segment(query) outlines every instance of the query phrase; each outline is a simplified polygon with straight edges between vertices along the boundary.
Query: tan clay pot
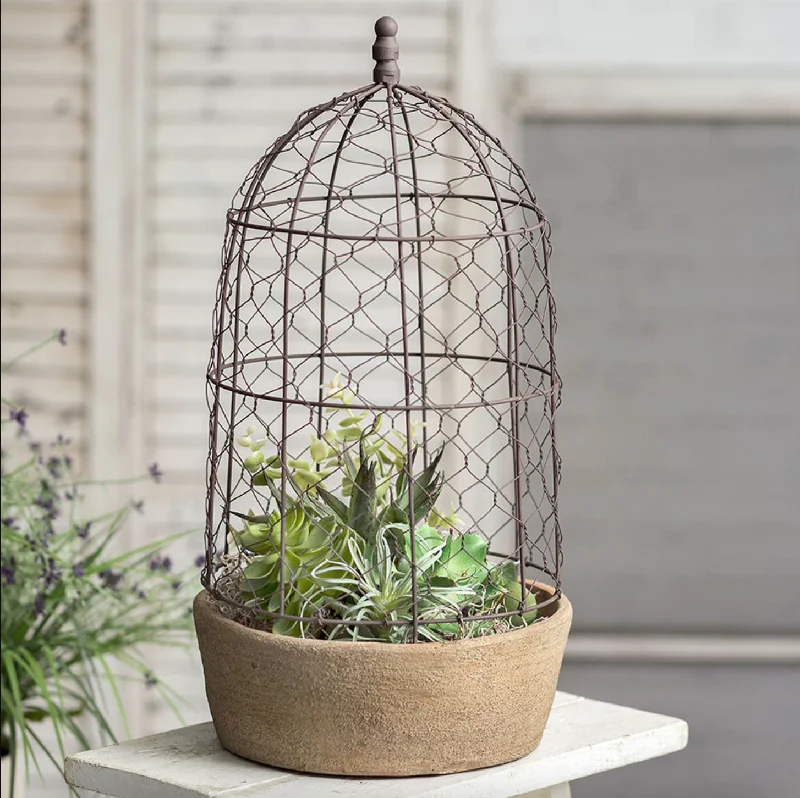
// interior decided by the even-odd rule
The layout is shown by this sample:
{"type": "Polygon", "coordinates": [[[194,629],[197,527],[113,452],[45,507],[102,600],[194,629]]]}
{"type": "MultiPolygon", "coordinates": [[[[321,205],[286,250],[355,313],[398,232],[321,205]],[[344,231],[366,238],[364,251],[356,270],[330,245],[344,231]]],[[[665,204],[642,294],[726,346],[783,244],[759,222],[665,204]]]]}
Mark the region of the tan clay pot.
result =
{"type": "MultiPolygon", "coordinates": [[[[550,711],[572,616],[572,607],[566,596],[541,610],[546,618],[524,628],[480,638],[442,643],[394,644],[296,639],[247,628],[220,615],[204,591],[194,601],[194,614],[209,704],[216,731],[223,746],[237,755],[272,766],[308,772],[364,776],[400,776],[456,772],[505,763],[526,755],[539,744],[550,711]]],[[[536,584],[538,590],[550,596],[553,589],[536,584]]]]}

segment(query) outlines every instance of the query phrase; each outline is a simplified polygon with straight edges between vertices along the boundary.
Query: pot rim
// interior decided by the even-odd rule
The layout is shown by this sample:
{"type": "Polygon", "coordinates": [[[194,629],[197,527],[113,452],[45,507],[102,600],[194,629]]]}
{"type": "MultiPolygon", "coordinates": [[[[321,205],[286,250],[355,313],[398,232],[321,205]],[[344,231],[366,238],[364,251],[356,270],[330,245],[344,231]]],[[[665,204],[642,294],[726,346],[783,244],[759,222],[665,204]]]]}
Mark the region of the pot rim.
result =
{"type": "MultiPolygon", "coordinates": [[[[467,649],[484,647],[500,640],[527,635],[539,635],[545,626],[549,629],[570,622],[572,617],[572,605],[564,593],[549,607],[555,607],[552,614],[537,620],[527,626],[498,633],[471,638],[437,642],[427,641],[419,643],[390,643],[374,641],[326,640],[278,635],[268,631],[245,626],[221,614],[213,604],[211,594],[205,588],[196,595],[193,604],[194,608],[203,603],[207,611],[215,617],[215,622],[234,627],[239,633],[261,640],[265,643],[292,648],[305,647],[307,651],[316,647],[323,650],[354,648],[358,650],[380,651],[396,651],[398,656],[412,655],[421,645],[427,649],[432,646],[467,649]]],[[[529,586],[548,593],[552,596],[555,592],[554,586],[530,580],[529,586]]]]}

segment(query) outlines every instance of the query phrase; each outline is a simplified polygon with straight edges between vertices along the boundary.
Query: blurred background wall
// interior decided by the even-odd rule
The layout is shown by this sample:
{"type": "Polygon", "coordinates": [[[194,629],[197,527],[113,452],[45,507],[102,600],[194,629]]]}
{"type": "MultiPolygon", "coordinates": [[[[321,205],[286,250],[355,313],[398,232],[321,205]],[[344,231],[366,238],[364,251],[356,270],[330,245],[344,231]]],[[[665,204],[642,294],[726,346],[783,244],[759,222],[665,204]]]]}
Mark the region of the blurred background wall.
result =
{"type": "Polygon", "coordinates": [[[561,515],[565,538],[565,584],[576,607],[575,628],[560,688],[681,716],[689,721],[690,745],[678,755],[578,782],[574,796],[796,796],[800,779],[800,672],[797,647],[800,622],[800,54],[800,3],[748,2],[594,3],[564,0],[558,4],[507,2],[497,11],[496,41],[529,177],[553,226],[554,280],[559,306],[558,355],[565,387],[558,437],[564,462],[561,515]]]}
{"type": "MultiPolygon", "coordinates": [[[[130,476],[156,460],[167,478],[146,492],[146,513],[129,531],[131,543],[202,524],[207,420],[203,385],[226,205],[250,166],[301,110],[370,80],[371,24],[384,12],[399,19],[403,79],[456,100],[497,131],[523,164],[553,227],[553,280],[559,307],[558,359],[565,384],[559,434],[564,463],[562,522],[565,538],[565,586],[577,608],[561,689],[685,717],[692,739],[685,753],[576,783],[575,796],[796,796],[800,726],[800,56],[800,1],[682,0],[678,2],[470,0],[328,0],[2,0],[2,345],[4,358],[58,329],[68,329],[69,346],[45,349],[2,388],[27,407],[40,437],[63,432],[76,438],[86,470],[102,476],[130,476]]],[[[187,722],[208,717],[196,658],[174,654],[159,666],[188,698],[187,722]]],[[[145,690],[131,688],[136,735],[176,724],[145,690]]],[[[61,795],[65,790],[51,778],[33,796],[61,795]]],[[[199,536],[181,554],[192,559],[202,546],[199,536]]]]}

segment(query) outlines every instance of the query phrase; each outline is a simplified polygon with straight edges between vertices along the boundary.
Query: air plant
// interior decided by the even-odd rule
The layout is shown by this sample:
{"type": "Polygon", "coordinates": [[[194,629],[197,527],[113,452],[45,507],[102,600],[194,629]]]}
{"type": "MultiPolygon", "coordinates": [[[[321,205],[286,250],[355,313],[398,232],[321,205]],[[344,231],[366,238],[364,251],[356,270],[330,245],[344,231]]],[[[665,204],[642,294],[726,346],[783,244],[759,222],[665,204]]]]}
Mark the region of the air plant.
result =
{"type": "Polygon", "coordinates": [[[411,441],[397,429],[384,429],[384,415],[350,409],[355,394],[338,377],[327,385],[329,399],[342,404],[329,410],[328,427],[321,437],[312,436],[307,449],[296,458],[280,452],[264,454],[266,439],[253,439],[253,427],[237,442],[250,452],[242,461],[254,487],[267,488],[266,504],[275,506],[268,514],[239,514],[241,529],[231,528],[229,542],[241,552],[242,573],[238,584],[239,598],[252,608],[286,616],[271,623],[273,633],[301,636],[404,642],[410,639],[415,599],[420,639],[434,641],[462,638],[501,631],[532,622],[536,618],[535,596],[519,584],[517,562],[489,563],[487,541],[481,534],[457,532],[461,523],[453,508],[446,514],[435,506],[446,480],[439,469],[444,449],[440,449],[414,474],[418,449],[413,439],[422,424],[411,427],[411,441]],[[286,476],[285,491],[279,486],[283,472],[286,476]],[[478,616],[501,616],[492,621],[478,616]]]}

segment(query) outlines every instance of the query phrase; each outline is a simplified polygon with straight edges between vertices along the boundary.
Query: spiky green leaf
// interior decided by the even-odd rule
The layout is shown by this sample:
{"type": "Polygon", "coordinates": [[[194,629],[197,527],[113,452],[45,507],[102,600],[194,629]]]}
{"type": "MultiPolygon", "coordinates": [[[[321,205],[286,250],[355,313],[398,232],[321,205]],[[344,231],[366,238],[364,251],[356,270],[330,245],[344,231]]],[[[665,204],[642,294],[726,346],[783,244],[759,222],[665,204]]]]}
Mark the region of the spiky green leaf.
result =
{"type": "Polygon", "coordinates": [[[371,461],[366,456],[361,459],[361,463],[354,480],[348,511],[348,525],[369,542],[374,542],[378,528],[376,488],[377,484],[375,463],[371,461]]]}

